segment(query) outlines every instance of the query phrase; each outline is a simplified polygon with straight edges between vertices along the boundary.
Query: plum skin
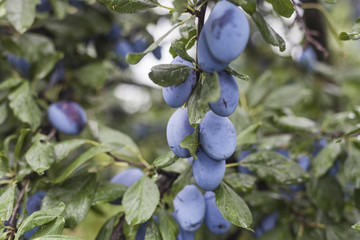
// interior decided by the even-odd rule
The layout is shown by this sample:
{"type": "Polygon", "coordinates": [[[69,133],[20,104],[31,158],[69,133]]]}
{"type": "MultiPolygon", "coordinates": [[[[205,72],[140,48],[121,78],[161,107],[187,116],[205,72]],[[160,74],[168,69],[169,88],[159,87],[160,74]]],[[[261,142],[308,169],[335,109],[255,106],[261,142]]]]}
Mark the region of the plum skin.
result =
{"type": "MultiPolygon", "coordinates": [[[[171,107],[176,108],[182,106],[187,100],[190,96],[192,90],[196,83],[196,73],[194,69],[191,69],[189,74],[185,80],[181,84],[168,86],[169,87],[163,87],[162,91],[165,102],[171,107]]],[[[171,64],[178,64],[185,65],[190,67],[194,67],[192,63],[181,58],[181,57],[178,56],[172,60],[171,64]]]]}
{"type": "Polygon", "coordinates": [[[191,135],[193,133],[194,129],[189,123],[187,110],[186,108],[183,109],[179,108],[173,113],[168,122],[166,130],[167,141],[170,148],[173,152],[175,154],[180,157],[185,158],[187,158],[191,156],[189,151],[186,149],[179,146],[181,142],[187,135],[191,135]]]}
{"type": "Polygon", "coordinates": [[[117,173],[110,181],[110,182],[120,184],[127,186],[130,186],[140,179],[144,174],[140,169],[136,168],[130,168],[117,173]]]}
{"type": "Polygon", "coordinates": [[[196,182],[199,187],[207,191],[211,191],[216,189],[219,185],[224,177],[225,171],[225,160],[220,161],[210,158],[200,147],[197,153],[198,158],[194,161],[192,169],[193,169],[193,175],[196,182]]]}
{"type": "Polygon", "coordinates": [[[74,135],[78,134],[82,131],[85,126],[87,121],[86,114],[84,110],[80,105],[75,102],[69,101],[60,101],[54,103],[49,106],[47,114],[50,122],[52,126],[61,132],[70,135],[74,135]]]}
{"type": "Polygon", "coordinates": [[[175,212],[175,216],[178,221],[179,226],[186,231],[194,231],[198,229],[201,225],[204,220],[205,214],[205,201],[203,195],[197,187],[193,185],[186,185],[176,196],[173,201],[173,204],[175,212]]]}
{"type": "Polygon", "coordinates": [[[231,122],[227,117],[222,117],[217,115],[211,111],[206,113],[203,119],[199,125],[200,132],[199,135],[200,143],[203,149],[207,155],[216,160],[224,160],[230,157],[234,153],[236,146],[236,140],[237,140],[235,128],[231,122]]]}
{"type": "Polygon", "coordinates": [[[230,116],[235,110],[238,104],[239,98],[239,93],[238,86],[234,77],[230,74],[224,71],[218,72],[219,76],[219,82],[221,90],[220,98],[215,102],[210,102],[209,105],[210,109],[216,114],[223,117],[230,116]]]}
{"type": "Polygon", "coordinates": [[[216,234],[223,234],[227,232],[230,228],[231,227],[231,223],[223,217],[222,213],[221,213],[216,204],[215,197],[215,193],[210,191],[207,191],[204,195],[206,205],[206,209],[205,222],[206,225],[210,231],[216,234]]]}

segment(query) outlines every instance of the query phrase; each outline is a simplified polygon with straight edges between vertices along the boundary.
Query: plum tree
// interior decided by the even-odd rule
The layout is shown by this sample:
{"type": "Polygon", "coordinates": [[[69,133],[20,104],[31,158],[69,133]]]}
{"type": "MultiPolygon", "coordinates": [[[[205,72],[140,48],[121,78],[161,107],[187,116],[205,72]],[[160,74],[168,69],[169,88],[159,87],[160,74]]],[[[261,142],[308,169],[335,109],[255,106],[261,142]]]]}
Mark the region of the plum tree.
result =
{"type": "Polygon", "coordinates": [[[195,185],[186,185],[176,196],[173,201],[174,209],[174,213],[179,225],[183,230],[188,231],[194,231],[198,229],[204,221],[205,213],[205,201],[203,195],[195,185]]]}
{"type": "Polygon", "coordinates": [[[69,101],[60,101],[54,103],[49,106],[47,115],[50,122],[52,126],[61,132],[70,135],[74,135],[78,134],[82,131],[85,126],[87,121],[86,114],[84,110],[80,105],[75,102],[69,101]]]}
{"type": "Polygon", "coordinates": [[[224,176],[225,172],[225,160],[218,161],[211,158],[203,151],[201,147],[197,150],[197,160],[194,161],[192,166],[193,174],[195,181],[199,187],[207,191],[211,191],[217,188],[221,182],[224,176]]]}
{"type": "Polygon", "coordinates": [[[216,204],[215,197],[215,193],[210,191],[207,191],[204,195],[206,205],[206,209],[205,220],[206,225],[210,231],[216,234],[223,234],[227,232],[230,228],[231,227],[231,223],[223,217],[223,216],[218,208],[216,204]]]}
{"type": "Polygon", "coordinates": [[[11,53],[7,54],[7,60],[10,65],[15,69],[15,71],[23,77],[28,78],[30,75],[30,71],[31,65],[29,61],[28,61],[23,57],[19,57],[11,53]]]}
{"type": "Polygon", "coordinates": [[[221,89],[221,94],[219,99],[215,102],[210,102],[209,105],[210,109],[216,114],[223,117],[230,116],[235,110],[238,104],[239,98],[239,93],[237,84],[235,78],[230,74],[224,71],[218,72],[219,76],[219,82],[221,89]]]}
{"type": "Polygon", "coordinates": [[[170,118],[167,125],[166,131],[167,141],[170,148],[177,156],[184,158],[190,157],[190,153],[188,149],[180,147],[180,144],[183,139],[187,136],[192,134],[194,130],[194,129],[190,124],[188,118],[187,108],[183,108],[183,109],[180,108],[175,111],[170,118]]]}
{"type": "MultiPolygon", "coordinates": [[[[195,70],[191,69],[189,74],[185,80],[181,84],[168,86],[169,87],[163,87],[162,91],[165,102],[171,107],[176,108],[182,106],[188,99],[196,82],[196,77],[195,70]]],[[[171,64],[179,64],[188,66],[193,67],[192,63],[181,58],[181,57],[178,56],[172,60],[171,64]]]]}
{"type": "Polygon", "coordinates": [[[234,153],[236,146],[236,132],[234,127],[231,121],[226,117],[222,117],[217,115],[211,111],[208,111],[204,117],[199,126],[199,140],[202,147],[205,152],[212,158],[216,160],[224,160],[230,157],[234,153]]]}

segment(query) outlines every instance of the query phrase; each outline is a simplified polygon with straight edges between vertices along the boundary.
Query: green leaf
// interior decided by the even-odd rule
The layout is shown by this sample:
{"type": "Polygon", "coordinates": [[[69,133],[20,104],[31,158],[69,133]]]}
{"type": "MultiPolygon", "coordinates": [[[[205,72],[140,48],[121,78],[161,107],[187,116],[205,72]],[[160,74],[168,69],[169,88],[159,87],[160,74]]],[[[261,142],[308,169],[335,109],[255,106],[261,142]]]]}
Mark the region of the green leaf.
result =
{"type": "Polygon", "coordinates": [[[113,232],[113,230],[118,223],[120,219],[123,215],[123,213],[119,213],[107,220],[100,230],[97,236],[96,235],[96,240],[110,240],[113,232]]]}
{"type": "Polygon", "coordinates": [[[67,157],[70,152],[78,148],[82,145],[86,143],[86,140],[82,139],[70,139],[72,140],[68,140],[56,143],[54,147],[56,159],[57,161],[58,162],[62,160],[66,157],[67,157]]]}
{"type": "Polygon", "coordinates": [[[254,144],[255,143],[257,142],[257,132],[260,127],[262,124],[260,121],[259,123],[253,124],[249,126],[245,129],[240,132],[237,137],[237,146],[254,144]]]}
{"type": "Polygon", "coordinates": [[[274,10],[280,15],[287,18],[291,17],[291,16],[294,11],[295,10],[293,5],[291,1],[289,0],[265,0],[268,2],[271,4],[272,4],[274,10]]]}
{"type": "Polygon", "coordinates": [[[177,55],[186,60],[190,62],[195,62],[195,60],[191,57],[190,57],[186,51],[186,46],[184,42],[185,41],[177,40],[176,40],[171,43],[171,48],[175,51],[177,55]]]}
{"type": "Polygon", "coordinates": [[[359,232],[360,234],[360,221],[355,224],[350,227],[352,228],[359,232]]]}
{"type": "Polygon", "coordinates": [[[348,152],[348,155],[344,164],[344,173],[346,177],[346,179],[354,185],[355,189],[360,189],[360,160],[359,162],[360,156],[360,151],[354,148],[352,148],[351,151],[348,152]]]}
{"type": "Polygon", "coordinates": [[[65,235],[49,235],[41,237],[34,239],[35,240],[83,240],[81,239],[76,237],[65,235]]]}
{"type": "Polygon", "coordinates": [[[177,157],[171,150],[155,159],[153,163],[151,164],[155,167],[159,168],[163,168],[169,166],[175,162],[179,159],[178,155],[177,157]]]}
{"type": "Polygon", "coordinates": [[[236,190],[240,192],[247,193],[252,191],[253,190],[256,179],[257,178],[248,174],[233,172],[234,173],[227,174],[224,176],[224,180],[236,190]]]}
{"type": "Polygon", "coordinates": [[[35,131],[39,126],[41,122],[41,112],[35,101],[32,96],[28,82],[24,82],[24,83],[14,90],[8,97],[10,101],[9,106],[13,110],[14,114],[17,118],[23,122],[28,123],[31,127],[32,131],[35,131]]]}
{"type": "Polygon", "coordinates": [[[180,145],[183,149],[184,148],[188,149],[191,155],[194,159],[195,160],[197,159],[196,152],[199,145],[199,131],[197,127],[192,134],[187,136],[180,142],[180,145]]]}
{"type": "Polygon", "coordinates": [[[285,51],[286,47],[285,41],[282,39],[280,35],[276,33],[272,27],[267,23],[263,17],[259,12],[255,11],[251,16],[253,20],[259,29],[262,36],[266,42],[274,46],[277,46],[281,52],[285,51]]]}
{"type": "Polygon", "coordinates": [[[9,219],[10,218],[12,214],[14,201],[15,197],[15,190],[16,184],[12,184],[5,190],[0,197],[0,219],[1,221],[5,221],[9,219]]]}
{"type": "Polygon", "coordinates": [[[190,124],[195,127],[199,124],[207,112],[210,110],[208,106],[209,102],[213,102],[218,100],[220,96],[221,91],[220,90],[219,78],[217,72],[212,74],[202,74],[200,81],[198,81],[190,97],[189,98],[187,103],[189,119],[190,124]]]}
{"type": "Polygon", "coordinates": [[[321,150],[318,154],[313,161],[313,166],[312,170],[315,178],[318,178],[324,175],[333,165],[336,159],[342,152],[342,147],[340,143],[330,143],[321,150]]]}
{"type": "Polygon", "coordinates": [[[160,194],[157,185],[151,180],[147,176],[143,176],[143,177],[126,190],[123,199],[123,205],[125,214],[125,218],[129,225],[134,225],[143,223],[150,218],[155,210],[158,203],[160,199],[160,194]]]}
{"type": "Polygon", "coordinates": [[[8,113],[7,102],[2,102],[4,103],[0,104],[0,125],[4,123],[5,123],[6,120],[8,116],[8,113]]]}
{"type": "Polygon", "coordinates": [[[46,77],[51,71],[54,67],[57,62],[62,58],[63,58],[63,53],[56,52],[41,57],[36,63],[34,69],[34,78],[37,79],[42,79],[46,77]]]}
{"type": "Polygon", "coordinates": [[[99,182],[96,188],[96,191],[94,197],[92,201],[92,205],[95,205],[104,203],[108,203],[116,200],[122,197],[123,197],[124,194],[128,187],[124,185],[119,184],[110,182],[99,182]]]}
{"type": "Polygon", "coordinates": [[[120,13],[134,13],[138,11],[146,10],[152,8],[157,7],[156,2],[158,1],[142,0],[99,0],[100,3],[105,4],[108,8],[110,10],[120,13]]]}
{"type": "Polygon", "coordinates": [[[289,160],[280,154],[272,151],[268,151],[264,151],[258,152],[251,154],[245,158],[241,162],[240,160],[240,165],[247,168],[266,181],[281,184],[298,184],[303,182],[308,179],[308,175],[296,162],[289,160]]]}
{"type": "Polygon", "coordinates": [[[147,224],[146,226],[146,230],[145,239],[143,240],[162,240],[160,233],[158,228],[154,222],[147,224]]]}
{"type": "Polygon", "coordinates": [[[83,220],[86,216],[92,204],[92,200],[94,196],[96,187],[96,174],[92,173],[87,173],[69,179],[59,186],[56,186],[50,189],[45,197],[42,202],[42,209],[50,209],[57,205],[61,202],[64,202],[66,206],[65,211],[63,216],[66,220],[66,227],[73,228],[83,220]]]}
{"type": "Polygon", "coordinates": [[[58,217],[62,214],[65,208],[65,207],[64,203],[60,203],[57,207],[50,209],[37,211],[32,214],[25,219],[21,224],[18,229],[15,239],[16,240],[18,240],[20,236],[22,236],[25,232],[34,228],[38,226],[43,225],[52,221],[58,217]]]}
{"type": "Polygon", "coordinates": [[[360,23],[358,20],[355,25],[353,27],[351,31],[352,32],[345,33],[347,32],[341,32],[339,35],[339,39],[343,41],[352,40],[356,40],[360,39],[360,23]]]}
{"type": "Polygon", "coordinates": [[[102,62],[97,62],[99,63],[92,63],[78,69],[74,74],[75,76],[78,80],[80,84],[87,88],[91,88],[97,90],[102,88],[106,82],[108,78],[110,68],[109,67],[109,66],[102,62]]]}
{"type": "Polygon", "coordinates": [[[293,84],[289,85],[286,85],[277,87],[277,88],[270,92],[270,93],[266,98],[264,102],[264,103],[267,107],[274,108],[278,108],[291,107],[297,104],[302,101],[304,101],[306,97],[310,96],[310,90],[299,84],[293,84]],[[283,100],[286,99],[286,101],[283,100]]]}
{"type": "Polygon", "coordinates": [[[112,149],[108,146],[100,145],[91,148],[82,154],[73,161],[59,176],[52,181],[52,182],[57,183],[63,182],[67,177],[79,167],[87,161],[91,159],[97,155],[101,153],[107,152],[111,150],[112,149]]]}
{"type": "Polygon", "coordinates": [[[38,0],[7,0],[5,5],[7,18],[9,21],[20,34],[24,33],[27,29],[31,27],[35,19],[36,13],[36,5],[38,4],[38,0]]]}
{"type": "Polygon", "coordinates": [[[343,215],[344,207],[345,206],[343,192],[341,186],[338,181],[334,177],[330,176],[326,176],[319,179],[314,178],[306,184],[307,193],[312,202],[320,209],[328,213],[329,216],[333,218],[336,222],[340,221],[343,215]]]}
{"type": "Polygon", "coordinates": [[[46,224],[41,226],[34,234],[31,239],[35,239],[49,235],[57,235],[62,233],[65,225],[65,219],[61,216],[58,217],[52,221],[46,224]]]}
{"type": "MultiPolygon", "coordinates": [[[[172,28],[156,41],[149,46],[146,50],[141,53],[131,53],[127,55],[126,60],[129,64],[137,64],[147,53],[151,52],[157,48],[162,40],[166,38],[170,33],[185,22],[195,18],[195,16],[194,16],[190,18],[173,26],[172,28]]],[[[110,1],[112,0],[108,0],[110,1]]]]}
{"type": "Polygon", "coordinates": [[[249,81],[250,79],[251,78],[247,75],[240,73],[233,69],[229,67],[228,67],[224,70],[227,72],[235,77],[236,77],[244,81],[249,81]]]}
{"type": "Polygon", "coordinates": [[[8,158],[3,154],[5,153],[0,151],[0,178],[1,178],[6,175],[5,174],[9,172],[10,168],[9,170],[9,162],[8,158]]]}
{"type": "Polygon", "coordinates": [[[18,137],[14,152],[14,157],[16,160],[19,159],[21,148],[22,150],[24,140],[27,134],[30,130],[31,129],[26,128],[25,129],[21,129],[19,137],[18,137]]]}
{"type": "Polygon", "coordinates": [[[316,122],[313,121],[307,118],[294,116],[284,116],[280,117],[276,117],[273,119],[275,125],[280,127],[286,130],[294,132],[308,132],[315,133],[319,131],[316,122]]]}
{"type": "Polygon", "coordinates": [[[162,239],[176,239],[177,234],[179,230],[179,229],[178,225],[176,221],[165,209],[166,208],[161,208],[160,212],[159,213],[159,226],[162,239]]]}
{"type": "Polygon", "coordinates": [[[355,231],[351,230],[347,224],[336,224],[338,225],[331,226],[326,228],[326,240],[343,240],[354,239],[358,239],[360,235],[355,231]]]}
{"type": "Polygon", "coordinates": [[[140,154],[141,154],[139,149],[135,142],[127,135],[117,130],[113,129],[110,128],[100,124],[98,130],[98,139],[103,143],[111,147],[116,155],[117,156],[125,160],[134,161],[138,161],[139,159],[138,158],[140,154]]]}
{"type": "Polygon", "coordinates": [[[20,78],[15,77],[11,77],[9,78],[8,78],[2,82],[0,84],[0,90],[4,90],[12,88],[17,86],[24,81],[20,78]]]}
{"type": "Polygon", "coordinates": [[[216,199],[216,204],[225,219],[229,221],[236,226],[244,228],[252,231],[251,227],[252,223],[252,215],[247,205],[243,199],[229,186],[226,183],[222,182],[215,191],[216,199]]]}
{"type": "Polygon", "coordinates": [[[187,7],[187,0],[174,0],[173,3],[174,6],[177,12],[181,13],[185,12],[184,11],[187,7]]]}
{"type": "Polygon", "coordinates": [[[172,192],[174,195],[174,196],[183,189],[185,185],[189,185],[191,181],[192,175],[192,165],[190,165],[183,171],[175,181],[173,184],[172,188],[172,192]]]}
{"type": "Polygon", "coordinates": [[[256,0],[229,0],[232,2],[237,5],[241,6],[244,10],[247,13],[251,15],[252,14],[256,11],[256,0]]]}
{"type": "Polygon", "coordinates": [[[173,85],[178,85],[185,81],[185,79],[189,76],[191,68],[191,67],[185,65],[177,64],[161,64],[154,66],[151,68],[151,72],[149,74],[150,79],[156,84],[160,86],[165,87],[173,85]]]}
{"type": "Polygon", "coordinates": [[[25,153],[25,158],[30,167],[39,174],[41,174],[45,171],[48,170],[55,159],[54,148],[52,144],[46,135],[41,134],[37,134],[34,138],[33,143],[29,150],[25,153]]]}
{"type": "Polygon", "coordinates": [[[285,145],[289,145],[290,142],[292,138],[292,135],[288,134],[278,134],[280,135],[275,135],[264,137],[261,138],[259,144],[259,149],[268,149],[266,150],[277,148],[285,145]]]}

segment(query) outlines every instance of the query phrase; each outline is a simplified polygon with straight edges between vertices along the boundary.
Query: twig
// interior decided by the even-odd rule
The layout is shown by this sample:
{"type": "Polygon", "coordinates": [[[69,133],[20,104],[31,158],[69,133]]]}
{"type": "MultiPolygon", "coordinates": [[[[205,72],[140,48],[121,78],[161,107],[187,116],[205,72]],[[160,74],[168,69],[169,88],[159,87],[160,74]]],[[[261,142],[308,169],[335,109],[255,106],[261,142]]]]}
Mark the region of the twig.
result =
{"type": "Polygon", "coordinates": [[[113,230],[110,240],[125,240],[124,232],[123,229],[125,221],[125,217],[124,215],[120,218],[119,222],[113,230]]]}
{"type": "Polygon", "coordinates": [[[142,168],[147,168],[147,166],[145,166],[145,164],[138,162],[133,162],[126,160],[120,158],[116,156],[110,152],[106,152],[107,155],[111,157],[117,162],[121,162],[126,163],[130,165],[135,166],[142,168]]]}

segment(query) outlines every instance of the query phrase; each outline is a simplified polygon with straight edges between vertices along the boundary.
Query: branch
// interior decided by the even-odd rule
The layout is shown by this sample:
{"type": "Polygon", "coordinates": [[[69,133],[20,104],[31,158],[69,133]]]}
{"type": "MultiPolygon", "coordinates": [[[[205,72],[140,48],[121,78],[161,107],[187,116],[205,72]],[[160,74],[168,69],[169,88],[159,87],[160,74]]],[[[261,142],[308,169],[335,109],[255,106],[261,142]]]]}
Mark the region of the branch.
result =
{"type": "Polygon", "coordinates": [[[142,168],[147,168],[147,166],[145,166],[145,164],[138,162],[134,162],[122,159],[116,156],[110,152],[106,152],[107,155],[111,157],[117,162],[121,162],[126,163],[130,165],[142,168]]]}

